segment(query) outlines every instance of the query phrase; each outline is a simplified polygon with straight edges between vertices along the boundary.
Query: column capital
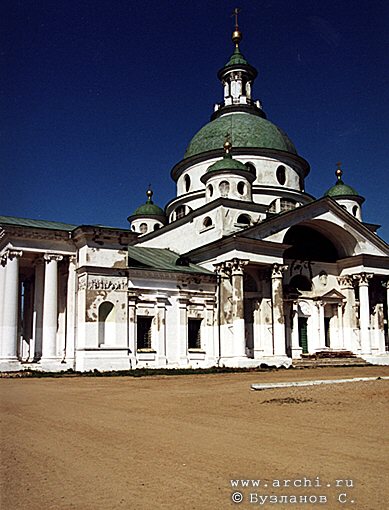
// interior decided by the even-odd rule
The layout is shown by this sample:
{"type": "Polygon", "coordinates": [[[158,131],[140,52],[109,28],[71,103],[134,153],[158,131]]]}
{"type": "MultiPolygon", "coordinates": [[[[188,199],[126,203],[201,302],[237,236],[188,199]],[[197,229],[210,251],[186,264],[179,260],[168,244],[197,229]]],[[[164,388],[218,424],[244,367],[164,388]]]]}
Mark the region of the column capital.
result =
{"type": "Polygon", "coordinates": [[[389,290],[389,279],[385,280],[384,279],[381,283],[382,287],[387,288],[385,289],[389,290]]]}
{"type": "Polygon", "coordinates": [[[20,258],[23,254],[23,251],[19,250],[7,249],[1,257],[1,265],[5,266],[8,260],[12,260],[16,258],[20,258]]]}
{"type": "Polygon", "coordinates": [[[219,273],[224,273],[228,276],[231,276],[233,274],[243,274],[243,267],[249,263],[249,260],[234,258],[234,259],[220,263],[214,265],[216,273],[221,274],[219,273]]]}
{"type": "Polygon", "coordinates": [[[49,262],[54,261],[58,262],[63,260],[63,256],[58,254],[45,253],[43,257],[44,260],[49,263],[49,262]]]}
{"type": "Polygon", "coordinates": [[[373,274],[371,273],[367,273],[363,272],[358,274],[353,275],[353,279],[358,282],[359,286],[367,286],[369,285],[369,281],[373,276],[373,274]]]}
{"type": "Polygon", "coordinates": [[[341,288],[347,289],[353,288],[353,276],[351,275],[343,275],[345,276],[341,276],[337,277],[338,282],[341,288]]]}
{"type": "Polygon", "coordinates": [[[68,258],[69,264],[76,264],[77,260],[77,256],[75,255],[70,255],[68,258]]]}
{"type": "Polygon", "coordinates": [[[289,268],[287,267],[289,266],[276,263],[272,265],[271,272],[271,277],[272,279],[277,278],[282,278],[284,272],[289,268]]]}

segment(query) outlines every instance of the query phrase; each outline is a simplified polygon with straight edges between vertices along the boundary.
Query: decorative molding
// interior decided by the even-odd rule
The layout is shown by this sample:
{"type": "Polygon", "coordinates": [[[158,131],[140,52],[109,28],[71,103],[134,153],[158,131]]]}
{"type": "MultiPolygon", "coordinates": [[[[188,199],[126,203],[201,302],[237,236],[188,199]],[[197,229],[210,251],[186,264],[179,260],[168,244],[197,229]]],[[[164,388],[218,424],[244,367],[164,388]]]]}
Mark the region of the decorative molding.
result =
{"type": "Polygon", "coordinates": [[[345,276],[341,276],[337,277],[337,280],[341,288],[348,289],[346,288],[350,289],[353,288],[353,277],[350,275],[343,275],[345,276]]]}
{"type": "Polygon", "coordinates": [[[111,278],[97,277],[99,278],[93,277],[89,277],[87,287],[88,290],[95,290],[100,291],[98,290],[113,291],[127,291],[127,280],[123,278],[111,278]]]}

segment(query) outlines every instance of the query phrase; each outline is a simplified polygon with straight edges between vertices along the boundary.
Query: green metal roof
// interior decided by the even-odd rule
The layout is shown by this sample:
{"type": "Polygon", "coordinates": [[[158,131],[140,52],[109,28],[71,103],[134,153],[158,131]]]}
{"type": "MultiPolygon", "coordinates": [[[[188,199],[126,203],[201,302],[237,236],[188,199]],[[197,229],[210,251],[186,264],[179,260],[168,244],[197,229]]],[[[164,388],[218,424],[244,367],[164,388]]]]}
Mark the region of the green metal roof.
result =
{"type": "Polygon", "coordinates": [[[167,249],[153,248],[138,246],[128,246],[128,266],[131,268],[142,267],[157,270],[162,270],[172,272],[198,273],[205,274],[214,274],[214,273],[194,264],[190,263],[179,255],[167,249]]]}
{"type": "Polygon", "coordinates": [[[247,61],[240,51],[239,47],[236,47],[234,51],[234,52],[225,66],[226,67],[242,64],[247,65],[248,63],[247,61]]]}
{"type": "Polygon", "coordinates": [[[231,153],[225,153],[222,159],[216,162],[207,169],[207,173],[220,171],[225,170],[230,170],[232,171],[237,170],[242,171],[249,172],[248,168],[244,164],[237,160],[232,158],[231,153]]]}
{"type": "Polygon", "coordinates": [[[195,134],[188,146],[184,156],[186,158],[208,151],[221,148],[225,140],[226,133],[229,133],[231,143],[234,148],[265,148],[279,150],[297,154],[296,148],[286,134],[279,128],[269,121],[259,116],[246,113],[231,113],[220,117],[208,123],[195,134]]]}
{"type": "Polygon", "coordinates": [[[360,196],[358,192],[355,189],[348,185],[344,184],[344,182],[340,179],[339,179],[334,186],[333,186],[323,195],[326,196],[334,197],[349,196],[360,196]]]}
{"type": "Polygon", "coordinates": [[[56,222],[44,220],[38,220],[30,219],[8,216],[0,216],[0,225],[10,225],[26,227],[39,228],[67,231],[71,231],[75,229],[77,225],[68,224],[60,222],[56,222]]]}
{"type": "Polygon", "coordinates": [[[134,216],[143,216],[147,215],[160,216],[165,216],[164,212],[160,207],[156,205],[152,202],[147,202],[136,209],[133,215],[134,216]]]}

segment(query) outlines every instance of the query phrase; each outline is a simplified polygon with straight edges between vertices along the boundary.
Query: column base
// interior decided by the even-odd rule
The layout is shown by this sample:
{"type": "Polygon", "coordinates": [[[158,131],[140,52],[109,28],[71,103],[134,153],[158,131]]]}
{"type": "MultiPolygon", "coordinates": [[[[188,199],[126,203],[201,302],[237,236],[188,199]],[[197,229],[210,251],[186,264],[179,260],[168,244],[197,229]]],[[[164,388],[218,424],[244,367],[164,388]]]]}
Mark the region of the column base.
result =
{"type": "Polygon", "coordinates": [[[0,372],[4,372],[19,371],[23,369],[22,366],[21,362],[16,358],[2,358],[4,359],[0,359],[0,372]]]}

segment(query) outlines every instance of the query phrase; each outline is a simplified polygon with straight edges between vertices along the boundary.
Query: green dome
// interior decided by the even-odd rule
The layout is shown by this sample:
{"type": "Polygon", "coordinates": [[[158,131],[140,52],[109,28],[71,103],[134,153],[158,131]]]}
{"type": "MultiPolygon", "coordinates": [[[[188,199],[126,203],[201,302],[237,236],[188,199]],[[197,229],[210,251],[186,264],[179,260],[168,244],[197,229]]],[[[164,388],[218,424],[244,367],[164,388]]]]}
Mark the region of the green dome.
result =
{"type": "Polygon", "coordinates": [[[133,215],[134,216],[146,216],[150,215],[157,216],[164,216],[164,211],[158,206],[151,202],[150,204],[149,202],[142,205],[136,209],[133,215]]]}
{"type": "Polygon", "coordinates": [[[231,153],[225,153],[223,159],[216,162],[207,169],[207,173],[220,171],[227,170],[235,171],[236,170],[242,171],[249,172],[248,168],[244,164],[237,160],[232,158],[231,153]]]}
{"type": "Polygon", "coordinates": [[[345,184],[342,179],[342,171],[340,167],[336,170],[335,174],[337,178],[335,185],[328,189],[324,196],[336,197],[349,196],[360,196],[358,192],[350,186],[345,184]]]}
{"type": "Polygon", "coordinates": [[[135,212],[129,217],[129,221],[133,219],[137,216],[165,216],[164,211],[158,206],[153,203],[152,199],[153,191],[149,188],[146,193],[147,197],[147,201],[135,210],[135,212]]]}
{"type": "Polygon", "coordinates": [[[293,144],[286,134],[279,128],[267,120],[259,116],[245,113],[234,113],[219,117],[205,125],[192,139],[188,146],[184,156],[186,158],[208,151],[218,149],[222,147],[227,133],[229,134],[233,148],[265,148],[278,150],[298,154],[293,144]]]}
{"type": "Polygon", "coordinates": [[[358,192],[355,190],[350,186],[343,184],[337,183],[326,192],[324,196],[336,197],[347,196],[359,196],[358,192]]]}

